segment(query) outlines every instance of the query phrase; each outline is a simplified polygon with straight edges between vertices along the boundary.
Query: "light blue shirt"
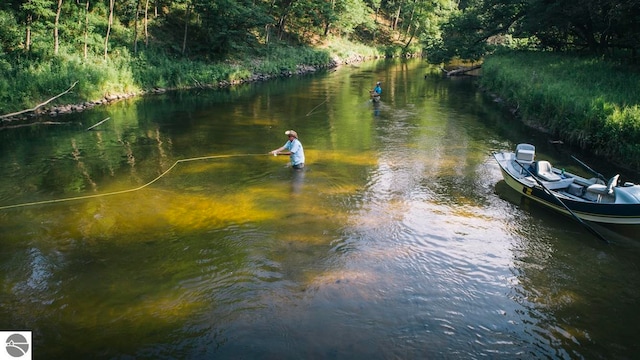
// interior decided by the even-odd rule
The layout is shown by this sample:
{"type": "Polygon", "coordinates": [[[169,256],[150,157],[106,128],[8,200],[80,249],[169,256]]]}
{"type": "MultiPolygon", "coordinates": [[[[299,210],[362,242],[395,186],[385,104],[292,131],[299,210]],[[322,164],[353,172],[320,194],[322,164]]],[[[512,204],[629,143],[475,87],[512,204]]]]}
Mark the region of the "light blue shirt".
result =
{"type": "Polygon", "coordinates": [[[284,148],[291,152],[290,159],[293,166],[305,163],[305,157],[303,147],[301,143],[297,138],[293,140],[289,140],[285,143],[284,148]]]}

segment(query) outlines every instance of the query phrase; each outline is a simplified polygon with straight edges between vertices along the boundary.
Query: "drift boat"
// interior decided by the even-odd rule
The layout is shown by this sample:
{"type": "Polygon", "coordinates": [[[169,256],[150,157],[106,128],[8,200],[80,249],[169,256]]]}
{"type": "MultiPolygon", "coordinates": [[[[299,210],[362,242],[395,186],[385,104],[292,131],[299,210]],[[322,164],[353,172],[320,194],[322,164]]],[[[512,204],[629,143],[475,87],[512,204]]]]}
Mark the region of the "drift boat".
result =
{"type": "Polygon", "coordinates": [[[512,188],[529,198],[539,203],[562,213],[578,217],[583,220],[611,224],[640,224],[640,185],[629,182],[619,183],[620,174],[614,176],[606,182],[598,178],[592,178],[588,179],[553,167],[548,161],[541,160],[535,161],[535,147],[530,144],[519,144],[514,152],[501,152],[492,154],[500,166],[504,181],[512,188]]]}

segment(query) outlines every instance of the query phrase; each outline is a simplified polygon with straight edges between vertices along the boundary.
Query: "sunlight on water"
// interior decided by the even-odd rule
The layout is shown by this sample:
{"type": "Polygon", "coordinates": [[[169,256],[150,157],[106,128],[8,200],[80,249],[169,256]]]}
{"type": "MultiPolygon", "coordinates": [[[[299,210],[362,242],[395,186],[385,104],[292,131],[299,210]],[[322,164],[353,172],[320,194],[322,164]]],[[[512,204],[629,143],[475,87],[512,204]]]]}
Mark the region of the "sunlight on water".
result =
{"type": "Polygon", "coordinates": [[[151,185],[128,193],[0,210],[0,328],[34,330],[35,352],[45,358],[227,359],[250,358],[418,359],[427,358],[629,358],[638,351],[633,329],[640,315],[635,305],[640,294],[636,232],[605,230],[620,239],[608,247],[590,237],[581,226],[525,200],[505,184],[489,151],[509,148],[526,138],[548,153],[547,140],[519,127],[479,94],[469,79],[433,77],[422,60],[369,63],[312,77],[303,77],[216,91],[180,92],[130,101],[69,117],[83,125],[2,133],[0,206],[138,189],[159,176],[180,160],[199,159],[180,163],[151,185]],[[306,152],[305,170],[291,170],[288,156],[271,156],[266,153],[284,144],[284,130],[297,130],[306,152]],[[383,102],[372,104],[366,91],[376,79],[384,79],[383,102]],[[106,111],[113,119],[94,131],[84,131],[86,123],[104,119],[106,111]]]}

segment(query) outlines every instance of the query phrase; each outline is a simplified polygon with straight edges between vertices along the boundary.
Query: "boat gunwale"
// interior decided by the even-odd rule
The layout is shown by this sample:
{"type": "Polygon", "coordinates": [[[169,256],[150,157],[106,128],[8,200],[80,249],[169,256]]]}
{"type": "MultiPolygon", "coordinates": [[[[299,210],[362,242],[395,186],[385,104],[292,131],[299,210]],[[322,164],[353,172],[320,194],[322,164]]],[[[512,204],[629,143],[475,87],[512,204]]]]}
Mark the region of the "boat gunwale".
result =
{"type": "MultiPolygon", "coordinates": [[[[576,196],[569,197],[566,195],[572,195],[562,191],[554,190],[550,190],[566,204],[580,219],[596,222],[610,224],[617,224],[640,225],[640,203],[609,203],[591,202],[587,200],[576,196]]],[[[506,155],[515,153],[506,151],[492,154],[500,167],[503,179],[510,188],[535,201],[540,204],[567,215],[571,214],[564,207],[559,205],[552,195],[546,193],[546,191],[532,179],[527,179],[528,176],[516,177],[510,172],[507,164],[511,161],[515,161],[515,157],[506,155]]],[[[569,174],[581,183],[586,184],[591,182],[584,178],[574,174],[569,174]]]]}

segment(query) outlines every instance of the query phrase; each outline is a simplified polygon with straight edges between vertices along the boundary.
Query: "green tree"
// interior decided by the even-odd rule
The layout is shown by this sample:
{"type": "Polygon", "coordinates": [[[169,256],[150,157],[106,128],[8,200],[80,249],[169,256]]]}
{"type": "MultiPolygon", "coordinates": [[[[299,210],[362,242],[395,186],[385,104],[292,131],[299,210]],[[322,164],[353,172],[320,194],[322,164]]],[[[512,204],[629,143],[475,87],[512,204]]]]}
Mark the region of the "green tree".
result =
{"type": "Polygon", "coordinates": [[[57,55],[59,50],[59,24],[60,16],[62,9],[63,0],[58,0],[55,15],[54,30],[53,35],[54,33],[54,55],[57,55]]]}
{"type": "Polygon", "coordinates": [[[113,23],[114,16],[115,0],[109,0],[108,20],[108,24],[105,36],[104,47],[104,59],[106,60],[108,55],[109,35],[110,37],[111,30],[113,23]]]}
{"type": "Polygon", "coordinates": [[[25,32],[25,38],[24,45],[27,52],[31,50],[32,40],[32,28],[37,20],[41,20],[42,22],[41,26],[46,29],[46,20],[54,16],[53,7],[53,0],[28,0],[21,3],[20,9],[24,20],[25,32]]]}
{"type": "Polygon", "coordinates": [[[266,4],[247,0],[221,0],[215,1],[199,0],[195,2],[194,11],[197,15],[198,27],[198,32],[195,36],[195,50],[206,53],[211,57],[215,58],[226,57],[227,55],[252,49],[258,46],[260,34],[266,25],[273,24],[273,19],[266,14],[266,4]]]}
{"type": "Polygon", "coordinates": [[[439,60],[457,57],[468,59],[478,59],[498,46],[510,46],[514,44],[524,44],[542,49],[565,50],[584,50],[596,54],[609,54],[618,49],[631,50],[634,55],[640,46],[640,26],[637,21],[640,17],[640,2],[628,0],[588,0],[577,2],[570,0],[471,0],[460,4],[459,8],[442,27],[442,41],[434,43],[425,42],[425,47],[439,60]]]}
{"type": "Polygon", "coordinates": [[[343,35],[344,34],[348,35],[353,33],[357,27],[363,25],[370,28],[372,27],[371,19],[372,11],[362,0],[340,0],[336,2],[336,18],[335,25],[343,35]]]}
{"type": "Polygon", "coordinates": [[[14,51],[19,47],[20,43],[20,36],[18,24],[14,15],[12,12],[5,10],[0,10],[0,56],[14,51]]]}

